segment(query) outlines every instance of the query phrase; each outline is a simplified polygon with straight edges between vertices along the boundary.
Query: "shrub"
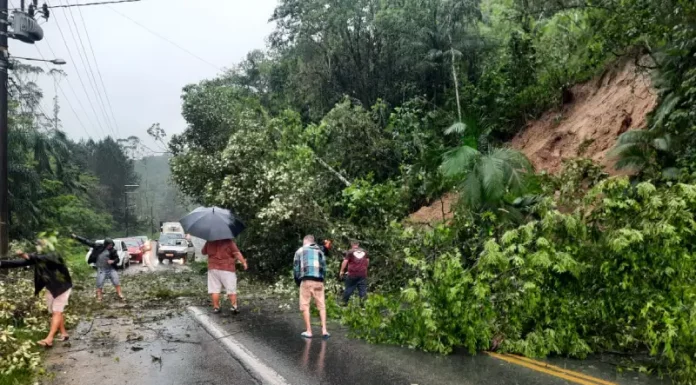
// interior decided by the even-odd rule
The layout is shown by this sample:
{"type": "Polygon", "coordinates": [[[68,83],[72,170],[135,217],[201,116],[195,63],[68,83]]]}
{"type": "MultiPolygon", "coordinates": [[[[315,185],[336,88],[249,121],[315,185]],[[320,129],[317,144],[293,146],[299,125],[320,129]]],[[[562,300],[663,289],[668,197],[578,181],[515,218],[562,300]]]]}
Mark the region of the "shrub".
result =
{"type": "Polygon", "coordinates": [[[624,177],[602,180],[589,191],[574,212],[564,214],[554,209],[550,202],[539,205],[538,219],[506,232],[501,237],[485,239],[483,253],[463,258],[458,247],[432,241],[450,230],[443,228],[434,229],[419,237],[420,247],[410,244],[405,249],[406,261],[415,273],[399,294],[370,297],[363,312],[346,312],[344,321],[355,334],[372,342],[393,343],[446,354],[458,345],[473,351],[488,348],[492,339],[502,340],[502,350],[537,357],[558,354],[578,357],[607,350],[650,354],[653,367],[666,369],[677,383],[696,381],[696,367],[692,361],[696,351],[696,338],[692,332],[696,326],[696,288],[693,284],[696,274],[693,258],[696,246],[694,235],[696,207],[696,186],[683,184],[659,187],[647,182],[633,186],[624,177]]]}
{"type": "Polygon", "coordinates": [[[13,375],[19,372],[32,372],[38,369],[41,361],[40,355],[36,350],[32,338],[46,332],[46,307],[39,298],[34,296],[34,287],[32,278],[24,271],[17,272],[13,271],[3,277],[0,281],[0,377],[13,375]]]}

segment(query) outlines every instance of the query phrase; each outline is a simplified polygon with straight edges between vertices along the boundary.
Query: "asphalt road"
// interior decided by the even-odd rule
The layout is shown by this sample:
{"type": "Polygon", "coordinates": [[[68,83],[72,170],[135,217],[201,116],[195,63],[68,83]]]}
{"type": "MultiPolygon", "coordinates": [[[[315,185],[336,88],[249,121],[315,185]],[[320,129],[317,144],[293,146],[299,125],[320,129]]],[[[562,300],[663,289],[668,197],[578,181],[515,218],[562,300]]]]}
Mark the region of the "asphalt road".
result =
{"type": "Polygon", "coordinates": [[[161,319],[164,315],[151,310],[145,310],[146,320],[138,323],[128,318],[99,318],[91,322],[83,322],[72,334],[72,341],[68,344],[57,342],[47,360],[47,370],[54,375],[43,382],[52,385],[122,385],[126,384],[141,385],[230,384],[257,384],[256,380],[187,314],[161,319]]]}
{"type": "MultiPolygon", "coordinates": [[[[233,316],[226,311],[228,304],[225,299],[223,314],[212,315],[209,308],[179,306],[168,303],[161,307],[126,308],[128,304],[111,304],[107,306],[122,306],[137,317],[95,319],[90,325],[85,320],[73,333],[70,347],[57,342],[49,359],[48,371],[56,375],[49,383],[54,385],[71,384],[250,384],[263,383],[289,385],[389,384],[420,385],[555,385],[568,384],[591,385],[655,385],[668,383],[630,372],[621,374],[612,366],[595,359],[582,361],[568,360],[535,361],[502,355],[471,355],[459,353],[444,357],[393,346],[371,345],[359,340],[348,338],[346,329],[335,323],[330,324],[331,339],[304,339],[299,335],[303,328],[295,300],[266,299],[259,293],[240,292],[241,313],[233,316]]],[[[132,265],[123,275],[146,274],[161,271],[188,272],[189,268],[177,261],[160,265],[154,257],[153,265],[145,266],[132,265]]],[[[315,333],[319,333],[319,326],[315,324],[315,333]]]]}
{"type": "MultiPolygon", "coordinates": [[[[615,367],[596,361],[557,360],[551,363],[558,368],[551,370],[541,361],[533,365],[516,359],[511,362],[485,354],[473,356],[462,353],[444,357],[392,346],[372,345],[347,337],[346,330],[335,324],[330,329],[332,336],[327,340],[316,338],[309,340],[301,338],[299,334],[303,329],[299,314],[293,311],[282,311],[273,303],[249,303],[240,315],[209,316],[225,334],[233,336],[235,344],[239,344],[282,377],[288,384],[305,385],[373,384],[378,385],[394,384],[481,385],[552,385],[569,384],[592,385],[651,385],[664,383],[654,378],[632,374],[620,375],[615,367]]],[[[315,325],[315,333],[320,332],[319,327],[315,325]]]]}

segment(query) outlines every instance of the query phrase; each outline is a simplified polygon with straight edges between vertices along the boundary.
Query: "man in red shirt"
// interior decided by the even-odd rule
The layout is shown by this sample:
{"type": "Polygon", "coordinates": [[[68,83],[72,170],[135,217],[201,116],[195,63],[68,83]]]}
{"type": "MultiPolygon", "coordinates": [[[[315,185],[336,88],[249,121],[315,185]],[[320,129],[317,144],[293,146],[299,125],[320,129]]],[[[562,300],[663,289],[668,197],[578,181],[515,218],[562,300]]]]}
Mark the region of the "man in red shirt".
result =
{"type": "Polygon", "coordinates": [[[362,302],[367,296],[367,272],[369,264],[369,258],[366,251],[359,247],[359,242],[354,239],[351,243],[351,249],[345,255],[340,270],[340,275],[341,279],[345,279],[345,288],[343,296],[343,302],[346,306],[351,296],[357,287],[360,298],[362,302]]]}
{"type": "Polygon", "coordinates": [[[236,269],[237,260],[242,263],[244,270],[247,270],[248,266],[246,261],[233,239],[224,239],[226,240],[207,241],[202,250],[203,254],[208,255],[208,293],[211,294],[213,305],[213,313],[220,313],[220,293],[223,286],[230,299],[232,313],[238,313],[236,288],[237,284],[236,269]]]}

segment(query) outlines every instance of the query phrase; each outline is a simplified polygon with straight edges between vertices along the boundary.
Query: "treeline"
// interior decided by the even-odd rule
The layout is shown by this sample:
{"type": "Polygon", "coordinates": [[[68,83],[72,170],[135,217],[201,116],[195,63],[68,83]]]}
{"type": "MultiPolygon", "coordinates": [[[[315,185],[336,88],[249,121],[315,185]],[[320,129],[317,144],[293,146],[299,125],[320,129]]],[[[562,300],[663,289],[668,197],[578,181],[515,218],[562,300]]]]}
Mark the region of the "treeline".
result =
{"type": "Polygon", "coordinates": [[[34,80],[43,73],[42,68],[14,63],[10,76],[9,127],[9,152],[8,156],[9,176],[10,237],[14,240],[30,239],[42,231],[74,232],[94,237],[102,237],[122,231],[126,212],[124,199],[125,189],[124,185],[137,183],[138,179],[134,171],[133,164],[119,142],[110,137],[96,141],[92,139],[76,142],[68,138],[61,129],[58,115],[60,108],[55,99],[53,113],[49,114],[40,107],[42,92],[34,80]]]}
{"type": "Polygon", "coordinates": [[[140,186],[132,199],[139,222],[139,228],[145,230],[144,234],[159,233],[159,221],[176,221],[195,208],[179,190],[177,185],[172,182],[168,155],[146,155],[135,161],[135,170],[140,180],[140,186]]]}
{"type": "MultiPolygon", "coordinates": [[[[196,201],[231,208],[248,223],[240,242],[256,273],[271,280],[287,275],[292,254],[306,232],[335,239],[339,247],[355,236],[371,253],[371,297],[365,309],[343,319],[360,338],[445,353],[460,345],[475,351],[494,347],[531,356],[561,354],[579,357],[608,350],[646,358],[629,364],[639,369],[666,369],[678,382],[689,383],[696,379],[694,327],[695,270],[693,265],[694,153],[696,102],[696,3],[691,1],[591,0],[282,0],[271,18],[278,25],[266,50],[252,52],[238,67],[215,78],[185,87],[182,99],[188,130],[170,140],[172,176],[182,191],[196,201]],[[619,166],[633,170],[631,179],[611,179],[589,160],[570,161],[561,176],[536,175],[523,155],[504,147],[504,142],[540,113],[572,100],[571,85],[589,79],[619,60],[634,60],[639,69],[653,73],[661,98],[644,131],[627,131],[614,151],[619,166]],[[461,198],[453,219],[429,229],[403,226],[407,214],[453,189],[461,198]]],[[[333,272],[339,260],[332,257],[333,272]]]]}

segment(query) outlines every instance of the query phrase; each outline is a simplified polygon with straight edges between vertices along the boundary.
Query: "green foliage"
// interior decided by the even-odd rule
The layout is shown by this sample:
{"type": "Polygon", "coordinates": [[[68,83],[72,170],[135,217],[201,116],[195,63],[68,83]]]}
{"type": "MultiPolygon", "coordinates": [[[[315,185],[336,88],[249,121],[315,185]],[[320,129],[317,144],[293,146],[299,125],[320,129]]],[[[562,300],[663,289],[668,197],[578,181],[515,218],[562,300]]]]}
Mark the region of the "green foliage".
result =
{"type": "Polygon", "coordinates": [[[469,267],[464,266],[456,249],[437,249],[435,244],[424,239],[420,250],[416,251],[410,246],[405,250],[407,263],[418,271],[397,296],[372,296],[364,311],[345,315],[344,319],[357,335],[374,342],[388,342],[439,352],[449,352],[455,346],[463,345],[471,350],[486,349],[493,337],[504,338],[501,349],[534,357],[558,354],[582,357],[592,352],[606,350],[648,353],[655,358],[654,365],[667,369],[676,381],[687,382],[694,378],[694,368],[691,358],[696,351],[696,344],[692,334],[695,291],[691,282],[695,272],[691,258],[694,242],[692,231],[696,206],[696,186],[682,184],[659,188],[645,181],[633,187],[626,179],[606,179],[592,189],[575,213],[565,214],[544,207],[538,219],[507,232],[498,239],[488,239],[480,256],[471,255],[475,262],[469,267]]]}
{"type": "Polygon", "coordinates": [[[391,221],[401,219],[407,212],[406,200],[408,197],[405,190],[392,181],[379,185],[374,185],[364,180],[359,180],[354,182],[351,186],[343,190],[343,201],[341,205],[344,209],[344,215],[348,221],[359,226],[387,226],[391,221]]]}
{"type": "MultiPolygon", "coordinates": [[[[393,343],[445,354],[460,345],[474,352],[502,340],[501,349],[530,356],[560,354],[578,357],[607,350],[651,354],[654,367],[668,370],[678,382],[691,382],[696,376],[692,361],[696,344],[688,332],[693,326],[693,270],[691,266],[694,186],[665,180],[693,180],[696,67],[693,1],[608,0],[601,3],[582,0],[378,1],[281,0],[271,19],[278,23],[267,52],[253,51],[232,71],[183,89],[183,114],[189,127],[170,141],[172,180],[193,201],[227,207],[239,214],[248,226],[239,243],[261,279],[285,276],[292,256],[305,233],[334,239],[339,247],[356,237],[371,252],[371,296],[364,310],[344,312],[344,320],[357,336],[379,343],[393,343]],[[535,117],[572,99],[571,87],[599,73],[617,59],[656,69],[661,103],[650,119],[650,130],[625,132],[614,151],[619,166],[639,172],[631,180],[611,179],[589,160],[569,160],[561,176],[533,175],[529,161],[520,153],[500,145],[535,117]],[[451,220],[433,229],[414,229],[398,224],[405,216],[457,186],[462,204],[451,220]],[[650,176],[661,183],[640,182],[650,176]]],[[[328,255],[331,272],[337,268],[340,252],[328,255]]],[[[329,292],[339,291],[337,283],[331,280],[329,292]]]]}
{"type": "Polygon", "coordinates": [[[471,147],[463,145],[446,153],[442,168],[445,175],[460,180],[459,189],[463,203],[470,209],[475,211],[484,208],[495,208],[501,206],[508,194],[515,198],[525,193],[527,185],[525,176],[532,171],[531,163],[523,154],[515,150],[504,148],[499,148],[483,154],[471,147]]]}
{"type": "Polygon", "coordinates": [[[38,370],[40,363],[40,355],[36,350],[33,342],[30,338],[41,333],[46,331],[45,315],[46,311],[42,301],[34,296],[34,289],[33,280],[24,278],[25,273],[13,273],[4,277],[0,282],[0,377],[9,376],[16,372],[26,371],[31,372],[38,370]],[[25,337],[29,331],[30,339],[25,337]]]}
{"type": "MultiPolygon", "coordinates": [[[[77,231],[89,236],[103,236],[112,230],[113,222],[123,223],[123,185],[136,182],[132,165],[121,142],[108,138],[96,142],[92,141],[76,143],[68,139],[60,127],[58,116],[47,116],[40,111],[42,92],[35,82],[37,76],[43,73],[42,68],[15,63],[12,69],[10,81],[11,87],[8,114],[8,172],[9,184],[10,236],[14,239],[32,238],[39,229],[52,229],[66,231],[77,231]]],[[[57,115],[59,107],[56,103],[54,107],[57,115]]]]}

